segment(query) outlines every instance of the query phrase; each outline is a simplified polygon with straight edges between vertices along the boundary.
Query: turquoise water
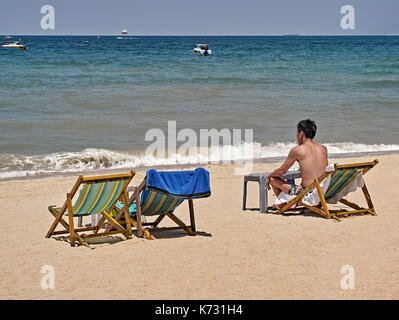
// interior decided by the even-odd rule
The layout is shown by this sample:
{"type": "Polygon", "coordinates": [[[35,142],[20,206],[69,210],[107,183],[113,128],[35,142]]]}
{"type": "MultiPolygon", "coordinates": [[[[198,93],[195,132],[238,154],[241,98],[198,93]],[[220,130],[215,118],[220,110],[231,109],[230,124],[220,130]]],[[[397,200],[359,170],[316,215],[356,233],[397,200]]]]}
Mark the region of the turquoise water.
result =
{"type": "Polygon", "coordinates": [[[399,37],[170,37],[152,37],[130,36],[125,40],[119,40],[115,37],[45,37],[21,36],[22,40],[28,47],[28,51],[0,50],[0,177],[68,170],[79,170],[82,166],[95,167],[132,166],[139,157],[136,152],[145,150],[150,143],[143,138],[150,128],[160,128],[166,133],[168,120],[177,121],[177,130],[185,128],[199,129],[248,128],[253,129],[255,143],[260,146],[259,155],[265,157],[285,154],[295,141],[295,125],[300,119],[313,118],[318,126],[317,141],[328,144],[330,152],[386,150],[399,149],[399,37]],[[196,43],[209,43],[213,55],[206,57],[195,56],[192,51],[196,43]]]}

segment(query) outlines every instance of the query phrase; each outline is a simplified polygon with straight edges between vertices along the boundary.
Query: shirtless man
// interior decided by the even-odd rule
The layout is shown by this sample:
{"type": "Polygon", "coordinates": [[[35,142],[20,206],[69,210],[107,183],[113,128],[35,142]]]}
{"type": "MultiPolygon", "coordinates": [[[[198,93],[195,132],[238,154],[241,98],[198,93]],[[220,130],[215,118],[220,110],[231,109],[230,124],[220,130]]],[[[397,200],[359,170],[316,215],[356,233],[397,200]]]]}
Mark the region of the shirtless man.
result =
{"type": "MultiPolygon", "coordinates": [[[[312,141],[316,133],[317,127],[313,120],[308,119],[300,121],[297,125],[297,131],[296,135],[298,146],[291,149],[287,158],[280,168],[269,174],[265,184],[270,191],[270,185],[277,197],[282,191],[291,196],[294,196],[300,193],[302,189],[308,187],[313,181],[324,173],[328,164],[327,155],[327,148],[312,141]],[[285,173],[296,161],[298,161],[301,171],[302,182],[300,186],[293,184],[291,184],[279,177],[285,173]]],[[[281,209],[286,203],[281,203],[274,206],[274,208],[281,209]]]]}

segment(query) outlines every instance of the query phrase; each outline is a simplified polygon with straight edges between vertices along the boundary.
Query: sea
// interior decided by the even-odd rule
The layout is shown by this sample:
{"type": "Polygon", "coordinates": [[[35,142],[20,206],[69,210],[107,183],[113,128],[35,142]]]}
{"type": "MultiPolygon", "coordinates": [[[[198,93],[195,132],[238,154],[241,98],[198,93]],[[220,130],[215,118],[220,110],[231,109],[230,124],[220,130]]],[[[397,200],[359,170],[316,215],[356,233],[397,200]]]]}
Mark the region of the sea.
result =
{"type": "MultiPolygon", "coordinates": [[[[125,36],[35,36],[13,35],[14,39],[20,38],[27,47],[26,51],[0,49],[0,179],[107,169],[116,169],[179,163],[203,163],[215,159],[214,151],[231,150],[230,160],[245,158],[243,145],[252,145],[255,159],[266,159],[285,156],[296,143],[296,125],[298,121],[309,118],[315,121],[318,128],[315,141],[326,145],[330,155],[375,152],[399,152],[399,36],[125,36]],[[151,133],[163,133],[168,144],[170,124],[174,124],[176,132],[186,129],[200,137],[201,130],[212,129],[226,133],[241,130],[241,139],[220,139],[207,154],[168,152],[163,157],[147,152],[156,139],[151,133]],[[192,50],[198,42],[208,44],[213,53],[209,56],[195,56],[192,50]],[[253,133],[250,141],[244,136],[245,128],[253,133]]],[[[178,140],[177,147],[184,142],[178,140]]]]}

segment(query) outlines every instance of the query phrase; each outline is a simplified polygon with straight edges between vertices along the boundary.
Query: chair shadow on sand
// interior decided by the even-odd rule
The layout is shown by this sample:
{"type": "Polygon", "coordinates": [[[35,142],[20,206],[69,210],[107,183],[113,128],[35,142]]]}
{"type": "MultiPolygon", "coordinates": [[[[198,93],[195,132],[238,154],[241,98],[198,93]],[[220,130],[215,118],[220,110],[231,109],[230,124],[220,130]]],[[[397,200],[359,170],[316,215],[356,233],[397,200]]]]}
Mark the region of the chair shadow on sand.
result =
{"type": "MultiPolygon", "coordinates": [[[[129,241],[120,236],[110,235],[106,235],[108,236],[104,236],[86,239],[87,244],[93,249],[97,246],[103,246],[110,245],[124,241],[129,241]]],[[[193,236],[188,234],[183,230],[171,230],[159,228],[159,229],[152,232],[152,234],[155,240],[169,239],[173,239],[185,237],[191,237],[193,236]]],[[[202,231],[196,231],[194,236],[208,237],[212,237],[213,234],[202,231]]],[[[57,236],[53,238],[56,239],[54,240],[70,243],[69,236],[57,236]]],[[[132,230],[132,235],[137,239],[144,239],[138,236],[137,230],[132,230]]],[[[92,224],[88,224],[84,226],[89,228],[92,224]]]]}
{"type": "MultiPolygon", "coordinates": [[[[300,210],[293,211],[287,212],[283,214],[277,214],[277,210],[270,210],[266,213],[263,214],[266,215],[275,215],[285,217],[287,218],[295,216],[313,217],[325,219],[319,215],[315,213],[310,210],[301,208],[300,210]]],[[[246,208],[246,210],[251,211],[258,212],[259,214],[260,208],[246,208]]]]}
{"type": "MultiPolygon", "coordinates": [[[[93,238],[87,239],[87,243],[90,247],[88,248],[93,249],[95,249],[96,244],[97,246],[101,245],[101,246],[114,244],[123,241],[128,241],[119,236],[115,236],[107,235],[109,236],[104,236],[93,238]]],[[[69,237],[65,236],[57,236],[52,238],[58,241],[62,241],[67,243],[71,243],[69,237]]],[[[83,247],[85,247],[82,245],[78,245],[83,247]]]]}
{"type": "MultiPolygon", "coordinates": [[[[325,220],[325,217],[322,216],[306,208],[300,208],[298,209],[290,209],[290,211],[285,212],[281,214],[276,213],[278,212],[277,210],[273,210],[273,211],[269,209],[269,212],[264,214],[267,215],[275,215],[287,218],[299,216],[315,218],[317,218],[325,220]]],[[[344,207],[339,209],[331,209],[329,210],[331,214],[345,212],[345,211],[344,207]]],[[[260,208],[246,208],[246,210],[252,211],[259,212],[260,208]]],[[[351,214],[351,217],[360,216],[364,215],[361,213],[357,214],[351,214]]],[[[349,217],[350,211],[348,211],[348,215],[347,216],[343,215],[342,217],[345,218],[349,217]]],[[[339,220],[335,220],[333,221],[339,222],[339,220]]],[[[322,206],[318,206],[316,207],[320,207],[322,206]]]]}
{"type": "MultiPolygon", "coordinates": [[[[155,238],[156,239],[169,239],[185,237],[192,237],[192,236],[188,234],[183,230],[157,230],[152,232],[152,234],[155,238]]],[[[202,231],[195,231],[195,236],[208,237],[212,237],[212,234],[202,231]]],[[[137,231],[136,231],[132,233],[137,237],[137,231]]]]}

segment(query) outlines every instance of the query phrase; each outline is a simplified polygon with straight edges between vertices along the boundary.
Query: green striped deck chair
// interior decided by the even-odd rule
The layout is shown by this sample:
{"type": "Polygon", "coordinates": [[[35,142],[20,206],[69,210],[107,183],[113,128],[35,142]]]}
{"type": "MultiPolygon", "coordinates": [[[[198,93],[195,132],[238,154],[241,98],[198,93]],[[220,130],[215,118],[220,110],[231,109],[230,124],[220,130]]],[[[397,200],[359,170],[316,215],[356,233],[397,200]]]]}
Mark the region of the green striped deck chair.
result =
{"type": "Polygon", "coordinates": [[[340,165],[335,164],[334,171],[326,172],[314,181],[311,185],[306,188],[296,197],[289,202],[276,213],[281,214],[291,210],[289,209],[295,204],[299,205],[294,209],[299,210],[306,208],[326,218],[333,218],[337,220],[341,217],[349,217],[352,215],[376,215],[375,209],[365,183],[362,189],[368,208],[364,208],[355,203],[343,198],[337,201],[355,210],[340,209],[342,210],[330,210],[327,205],[327,201],[337,195],[360,174],[363,176],[378,163],[378,159],[371,162],[340,165]],[[317,190],[320,200],[319,206],[311,206],[304,204],[301,200],[306,193],[315,188],[317,190]],[[320,186],[320,182],[331,174],[331,178],[326,192],[323,194],[320,186]]]}
{"type": "MultiPolygon", "coordinates": [[[[135,170],[127,174],[120,174],[92,177],[87,177],[79,176],[71,192],[67,194],[67,199],[62,207],[49,206],[49,211],[56,218],[45,237],[50,238],[51,236],[69,233],[69,239],[72,247],[77,240],[81,245],[89,246],[85,240],[87,238],[109,235],[109,234],[122,233],[127,239],[131,239],[131,226],[123,227],[110,215],[118,201],[121,199],[123,203],[128,203],[127,187],[135,174],[135,170]],[[96,214],[101,214],[102,216],[100,220],[96,226],[81,228],[74,228],[74,217],[81,217],[96,214]],[[116,230],[102,233],[97,232],[106,220],[116,230]],[[61,224],[66,230],[56,231],[57,224],[61,224]],[[76,201],[72,205],[72,200],[79,191],[76,201]],[[63,219],[63,216],[68,216],[68,222],[63,219]],[[87,231],[91,231],[90,235],[89,233],[80,234],[87,231]]],[[[126,217],[129,216],[128,210],[125,210],[126,217]]]]}
{"type": "MultiPolygon", "coordinates": [[[[178,206],[183,203],[185,199],[180,198],[168,195],[148,189],[146,187],[146,176],[142,183],[136,188],[128,189],[134,191],[133,195],[129,198],[129,209],[130,215],[129,217],[131,225],[136,228],[138,237],[144,237],[148,239],[155,239],[154,235],[150,231],[182,229],[186,231],[190,235],[195,235],[195,229],[194,208],[192,199],[188,199],[190,218],[190,225],[188,226],[173,213],[178,206]],[[159,223],[167,216],[179,226],[176,227],[158,228],[159,223]],[[152,222],[142,222],[142,216],[147,217],[158,217],[152,222]],[[145,227],[152,227],[150,228],[143,228],[145,227]]],[[[122,225],[126,223],[126,219],[123,218],[124,204],[119,202],[113,212],[113,217],[122,225]]],[[[111,230],[112,226],[109,226],[107,230],[111,230]]]]}
{"type": "MultiPolygon", "coordinates": [[[[153,216],[162,214],[164,212],[172,212],[185,200],[183,199],[174,197],[163,194],[153,191],[146,189],[144,189],[141,194],[141,216],[153,216]]],[[[119,210],[123,208],[124,204],[119,201],[116,205],[111,215],[116,218],[119,210]]],[[[136,207],[136,203],[134,202],[129,205],[129,211],[132,216],[136,216],[137,212],[136,207]]],[[[122,217],[119,221],[124,221],[124,217],[122,217]]]]}

